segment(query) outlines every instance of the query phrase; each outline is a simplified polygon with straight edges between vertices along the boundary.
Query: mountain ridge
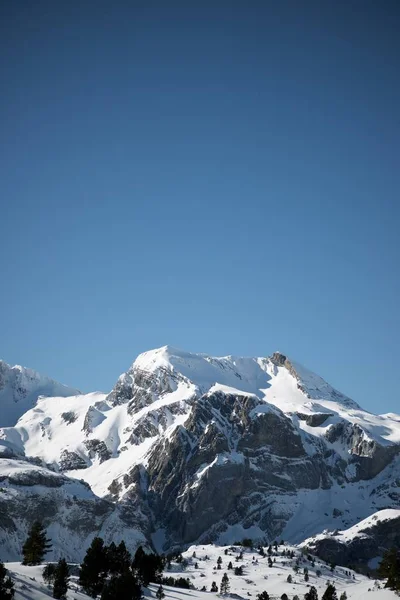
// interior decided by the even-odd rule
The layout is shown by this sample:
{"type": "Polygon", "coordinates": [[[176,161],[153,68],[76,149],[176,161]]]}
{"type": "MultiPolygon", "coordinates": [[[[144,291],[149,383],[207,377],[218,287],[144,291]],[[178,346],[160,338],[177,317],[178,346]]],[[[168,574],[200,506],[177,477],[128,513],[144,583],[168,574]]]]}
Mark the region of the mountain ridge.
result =
{"type": "MultiPolygon", "coordinates": [[[[128,520],[138,533],[137,539],[146,539],[162,552],[176,546],[215,541],[233,543],[241,530],[243,536],[265,541],[282,535],[297,543],[328,528],[345,529],[378,510],[397,507],[400,503],[400,417],[396,415],[373,415],[312,372],[278,352],[268,357],[212,357],[165,346],[139,355],[128,370],[120,376],[111,392],[38,398],[34,407],[22,414],[15,426],[0,428],[0,453],[10,459],[27,461],[71,479],[85,481],[98,499],[112,504],[120,516],[124,510],[136,515],[128,520]]],[[[118,515],[117,533],[126,527],[118,515]]]]}

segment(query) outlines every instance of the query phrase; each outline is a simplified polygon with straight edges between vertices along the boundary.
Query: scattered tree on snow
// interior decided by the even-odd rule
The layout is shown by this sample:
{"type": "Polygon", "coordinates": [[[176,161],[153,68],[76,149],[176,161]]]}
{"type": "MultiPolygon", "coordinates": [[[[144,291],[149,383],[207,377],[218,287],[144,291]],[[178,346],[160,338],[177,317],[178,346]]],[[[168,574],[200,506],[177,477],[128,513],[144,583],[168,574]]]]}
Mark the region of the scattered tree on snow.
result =
{"type": "Polygon", "coordinates": [[[37,565],[41,564],[45,555],[52,546],[50,539],[46,538],[46,531],[40,522],[36,521],[32,526],[22,549],[23,557],[22,565],[37,565]]]}

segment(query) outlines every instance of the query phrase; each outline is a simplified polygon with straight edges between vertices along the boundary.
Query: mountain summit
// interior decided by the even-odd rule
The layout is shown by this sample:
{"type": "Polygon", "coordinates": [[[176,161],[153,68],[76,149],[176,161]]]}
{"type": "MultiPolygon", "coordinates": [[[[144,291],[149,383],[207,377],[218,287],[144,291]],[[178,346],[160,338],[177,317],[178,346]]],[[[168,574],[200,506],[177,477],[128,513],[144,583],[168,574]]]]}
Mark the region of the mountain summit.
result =
{"type": "Polygon", "coordinates": [[[400,418],[395,415],[373,415],[315,374],[278,352],[269,357],[215,357],[187,352],[167,346],[140,354],[129,369],[120,376],[109,394],[96,393],[66,397],[39,398],[34,407],[23,414],[15,426],[0,430],[0,445],[7,449],[8,458],[36,464],[71,481],[80,480],[88,484],[97,498],[116,510],[113,528],[107,527],[109,539],[117,538],[127,525],[150,544],[162,551],[178,546],[213,541],[227,544],[244,537],[269,541],[279,536],[295,542],[320,533],[326,528],[347,529],[380,509],[397,508],[400,500],[400,418]]]}

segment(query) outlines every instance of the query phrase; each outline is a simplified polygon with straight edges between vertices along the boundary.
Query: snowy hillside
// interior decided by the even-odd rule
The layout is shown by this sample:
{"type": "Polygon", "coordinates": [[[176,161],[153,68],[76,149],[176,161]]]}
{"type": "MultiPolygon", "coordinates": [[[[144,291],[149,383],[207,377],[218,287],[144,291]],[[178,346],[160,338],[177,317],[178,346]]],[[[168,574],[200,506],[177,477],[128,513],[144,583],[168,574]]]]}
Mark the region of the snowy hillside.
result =
{"type": "MultiPolygon", "coordinates": [[[[345,591],[349,600],[363,600],[368,597],[372,600],[395,600],[396,596],[393,591],[382,589],[383,582],[376,583],[372,580],[339,566],[332,572],[326,564],[316,559],[314,565],[295,547],[279,546],[277,552],[273,551],[271,558],[274,566],[268,567],[268,555],[262,558],[256,550],[208,545],[191,547],[183,555],[183,564],[172,561],[169,568],[164,572],[164,576],[188,578],[193,589],[181,589],[164,585],[165,600],[210,600],[220,598],[219,593],[211,592],[211,586],[214,581],[219,588],[223,574],[227,573],[229,578],[230,592],[224,597],[240,600],[254,598],[263,591],[268,591],[271,600],[279,600],[284,592],[291,600],[296,594],[301,600],[312,585],[316,588],[320,599],[325,591],[328,579],[335,586],[339,595],[345,591]],[[295,555],[293,559],[282,555],[283,551],[293,550],[295,555]],[[234,569],[239,566],[243,569],[243,575],[235,575],[234,569]],[[304,568],[308,569],[309,581],[304,581],[304,568]],[[221,569],[216,569],[219,556],[222,560],[221,569]],[[240,560],[235,560],[242,549],[244,554],[240,560]],[[287,582],[288,576],[292,578],[291,582],[287,582]],[[228,569],[230,561],[233,568],[228,569]],[[203,586],[207,591],[202,592],[203,586]]],[[[47,600],[51,595],[51,591],[44,583],[41,575],[43,567],[27,567],[17,563],[10,563],[6,565],[16,586],[16,600],[47,600]]],[[[86,600],[88,597],[80,592],[76,577],[71,577],[68,600],[86,600]]],[[[155,598],[158,585],[152,584],[143,590],[145,598],[155,598]]]]}
{"type": "Polygon", "coordinates": [[[1,426],[10,426],[14,425],[22,414],[34,406],[39,396],[61,396],[63,397],[78,393],[78,391],[61,384],[47,377],[41,375],[35,371],[18,365],[12,367],[0,359],[0,394],[1,426]]]}
{"type": "Polygon", "coordinates": [[[9,459],[35,461],[40,467],[88,483],[95,497],[107,502],[122,514],[129,513],[131,526],[161,551],[180,545],[213,541],[230,544],[237,538],[248,537],[265,542],[280,536],[297,543],[326,529],[345,529],[379,510],[400,506],[400,417],[394,414],[376,415],[367,412],[318,376],[278,352],[267,358],[213,357],[185,352],[167,346],[140,354],[127,372],[122,374],[109,394],[93,393],[39,398],[31,409],[22,414],[15,426],[0,428],[0,452],[9,459]]]}

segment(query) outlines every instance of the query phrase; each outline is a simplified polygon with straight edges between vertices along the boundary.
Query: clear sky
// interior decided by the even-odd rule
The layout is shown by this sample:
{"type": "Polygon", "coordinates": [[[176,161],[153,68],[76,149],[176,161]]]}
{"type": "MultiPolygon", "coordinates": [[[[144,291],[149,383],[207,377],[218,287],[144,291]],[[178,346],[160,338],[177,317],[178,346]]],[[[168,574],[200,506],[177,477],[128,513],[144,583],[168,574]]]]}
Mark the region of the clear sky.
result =
{"type": "Polygon", "coordinates": [[[373,412],[400,411],[398,373],[400,366],[399,324],[400,130],[400,6],[398,0],[272,1],[97,1],[65,2],[20,0],[0,3],[1,158],[0,210],[1,285],[0,302],[0,356],[9,363],[23,364],[83,390],[108,390],[139,352],[166,344],[211,354],[268,355],[278,349],[312,369],[373,412]]]}

